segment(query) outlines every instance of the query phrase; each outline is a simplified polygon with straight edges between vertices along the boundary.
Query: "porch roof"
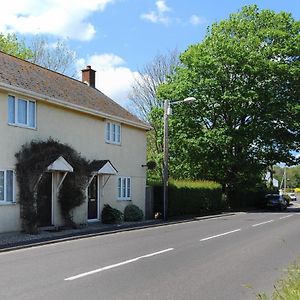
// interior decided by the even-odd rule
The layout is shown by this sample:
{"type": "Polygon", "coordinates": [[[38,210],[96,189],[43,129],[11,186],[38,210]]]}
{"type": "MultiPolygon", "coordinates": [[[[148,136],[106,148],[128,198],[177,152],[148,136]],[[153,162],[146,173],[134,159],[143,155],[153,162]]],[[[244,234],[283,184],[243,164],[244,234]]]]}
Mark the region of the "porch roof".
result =
{"type": "Polygon", "coordinates": [[[46,168],[50,172],[56,172],[54,171],[61,172],[73,172],[73,167],[61,156],[58,158],[46,168]]]}
{"type": "Polygon", "coordinates": [[[109,160],[93,160],[90,165],[92,170],[92,173],[108,175],[115,175],[119,172],[116,169],[109,160]]]}

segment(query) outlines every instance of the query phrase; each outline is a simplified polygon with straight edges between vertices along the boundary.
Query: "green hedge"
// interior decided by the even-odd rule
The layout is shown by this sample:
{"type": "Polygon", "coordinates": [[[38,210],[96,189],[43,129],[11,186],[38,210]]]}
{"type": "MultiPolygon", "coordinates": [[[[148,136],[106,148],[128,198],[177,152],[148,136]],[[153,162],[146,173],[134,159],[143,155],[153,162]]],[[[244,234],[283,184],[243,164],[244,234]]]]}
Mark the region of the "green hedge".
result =
{"type": "MultiPolygon", "coordinates": [[[[220,211],[224,209],[224,204],[222,201],[222,188],[220,184],[210,181],[179,181],[175,180],[170,182],[169,187],[168,213],[168,217],[177,216],[203,214],[220,211]]],[[[154,212],[163,212],[163,187],[160,185],[154,185],[154,212]]]]}
{"type": "Polygon", "coordinates": [[[231,209],[237,210],[251,208],[264,208],[266,204],[265,194],[273,194],[278,193],[278,189],[274,188],[269,188],[267,187],[263,184],[258,184],[254,187],[245,187],[242,189],[233,193],[230,195],[230,199],[228,203],[231,209]]]}

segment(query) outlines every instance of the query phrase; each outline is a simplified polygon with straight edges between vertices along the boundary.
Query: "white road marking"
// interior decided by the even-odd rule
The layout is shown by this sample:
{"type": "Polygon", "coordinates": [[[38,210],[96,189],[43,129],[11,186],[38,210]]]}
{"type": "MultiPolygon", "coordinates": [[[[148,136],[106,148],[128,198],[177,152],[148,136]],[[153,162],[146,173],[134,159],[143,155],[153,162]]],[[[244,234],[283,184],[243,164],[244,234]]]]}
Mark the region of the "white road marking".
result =
{"type": "Polygon", "coordinates": [[[288,218],[294,215],[287,215],[279,218],[280,220],[288,218]]]}
{"type": "Polygon", "coordinates": [[[118,263],[100,268],[98,269],[83,273],[79,274],[75,276],[70,277],[63,279],[66,281],[70,281],[84,277],[107,270],[111,269],[124,265],[135,262],[139,260],[144,258],[148,258],[153,256],[161,254],[174,250],[174,248],[170,248],[163,250],[145,255],[135,258],[118,263]]]}
{"type": "Polygon", "coordinates": [[[226,235],[240,231],[241,231],[241,229],[237,229],[235,230],[234,230],[227,232],[212,236],[201,239],[200,241],[204,241],[208,240],[222,236],[226,235]]]}
{"type": "Polygon", "coordinates": [[[274,222],[273,218],[272,220],[267,221],[259,223],[252,225],[252,227],[255,227],[269,223],[274,222]]]}

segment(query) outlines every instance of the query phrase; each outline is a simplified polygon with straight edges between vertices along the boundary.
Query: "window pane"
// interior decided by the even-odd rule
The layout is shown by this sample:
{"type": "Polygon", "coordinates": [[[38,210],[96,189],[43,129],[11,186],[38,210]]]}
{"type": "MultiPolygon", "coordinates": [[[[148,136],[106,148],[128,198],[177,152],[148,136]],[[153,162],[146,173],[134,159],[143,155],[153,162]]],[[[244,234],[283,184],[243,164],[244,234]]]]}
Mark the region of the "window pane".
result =
{"type": "Polygon", "coordinates": [[[13,171],[9,170],[7,171],[6,172],[6,201],[9,202],[13,202],[13,171]]]}
{"type": "Polygon", "coordinates": [[[0,201],[4,201],[4,171],[0,171],[0,201]]]}
{"type": "Polygon", "coordinates": [[[121,198],[122,197],[121,190],[121,178],[118,178],[118,198],[121,198]]]}
{"type": "Polygon", "coordinates": [[[33,127],[34,129],[35,125],[35,102],[29,101],[29,127],[33,127]]]}
{"type": "Polygon", "coordinates": [[[8,96],[8,122],[14,124],[15,122],[15,97],[12,96],[8,96]]]}
{"type": "Polygon", "coordinates": [[[118,125],[116,125],[116,142],[119,143],[120,143],[120,126],[118,125]]]}
{"type": "Polygon", "coordinates": [[[126,178],[122,178],[122,198],[126,198],[126,178]]]}
{"type": "Polygon", "coordinates": [[[106,126],[106,140],[109,141],[110,141],[110,123],[107,123],[106,126]]]}
{"type": "Polygon", "coordinates": [[[116,125],[114,124],[112,124],[112,141],[115,142],[116,140],[116,125]]]}
{"type": "Polygon", "coordinates": [[[27,101],[19,99],[18,102],[18,123],[26,125],[27,123],[27,101]]]}
{"type": "Polygon", "coordinates": [[[127,198],[130,198],[131,196],[131,185],[130,178],[127,178],[127,198]]]}

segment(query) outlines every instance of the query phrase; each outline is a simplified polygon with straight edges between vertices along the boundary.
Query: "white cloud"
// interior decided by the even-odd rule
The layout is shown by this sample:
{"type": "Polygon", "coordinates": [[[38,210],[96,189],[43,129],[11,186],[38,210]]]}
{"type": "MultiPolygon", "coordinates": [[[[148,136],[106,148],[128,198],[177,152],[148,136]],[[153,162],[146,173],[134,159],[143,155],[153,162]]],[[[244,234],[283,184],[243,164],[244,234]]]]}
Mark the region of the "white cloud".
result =
{"type": "Polygon", "coordinates": [[[200,25],[207,23],[207,20],[204,18],[200,16],[194,15],[192,15],[189,20],[191,24],[195,26],[200,25]]]}
{"type": "Polygon", "coordinates": [[[0,0],[1,7],[5,7],[5,9],[0,10],[0,32],[15,32],[23,34],[51,34],[57,36],[80,40],[84,41],[92,39],[96,31],[93,25],[86,20],[91,14],[97,11],[103,11],[109,3],[115,2],[112,0],[90,0],[86,1],[78,0],[49,0],[45,1],[35,0],[24,0],[20,1],[16,0],[10,0],[8,5],[7,0],[0,0]]]}
{"type": "MultiPolygon", "coordinates": [[[[128,103],[128,95],[131,90],[131,86],[135,77],[138,76],[138,73],[133,71],[128,68],[124,66],[125,62],[122,58],[116,55],[112,54],[96,54],[91,56],[86,59],[79,59],[77,62],[78,70],[80,70],[87,65],[91,65],[92,69],[96,70],[96,88],[123,106],[126,107],[128,103]]],[[[81,77],[81,73],[79,76],[81,77]]]]}
{"type": "Polygon", "coordinates": [[[140,17],[153,23],[161,23],[166,25],[170,23],[170,18],[165,14],[171,11],[171,8],[167,6],[166,2],[163,0],[157,0],[155,4],[156,6],[156,11],[151,11],[148,13],[142,14],[140,17]]]}
{"type": "Polygon", "coordinates": [[[156,1],[156,3],[157,9],[159,13],[163,13],[167,12],[171,10],[166,4],[164,0],[160,0],[156,1]]]}

